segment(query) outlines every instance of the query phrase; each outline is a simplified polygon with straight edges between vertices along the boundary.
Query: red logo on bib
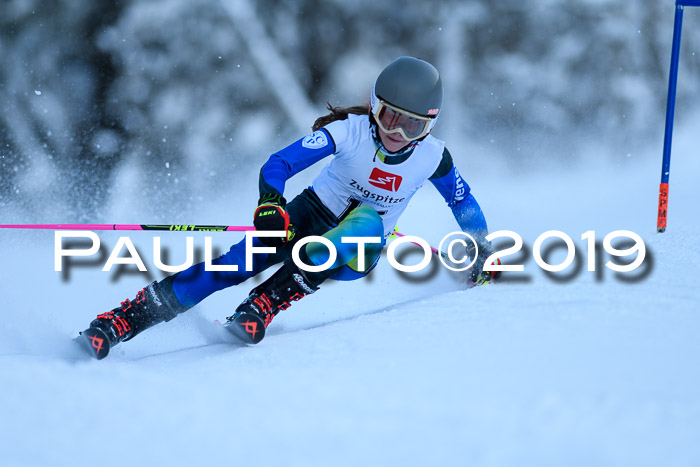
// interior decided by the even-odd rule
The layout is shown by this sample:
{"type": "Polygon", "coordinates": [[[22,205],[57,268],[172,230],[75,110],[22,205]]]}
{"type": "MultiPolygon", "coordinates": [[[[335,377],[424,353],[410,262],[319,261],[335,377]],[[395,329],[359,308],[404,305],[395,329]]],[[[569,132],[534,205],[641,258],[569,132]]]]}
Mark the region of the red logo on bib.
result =
{"type": "Polygon", "coordinates": [[[394,192],[398,190],[402,181],[402,177],[398,175],[392,174],[384,171],[374,167],[369,179],[369,183],[374,186],[380,188],[390,191],[394,192]]]}

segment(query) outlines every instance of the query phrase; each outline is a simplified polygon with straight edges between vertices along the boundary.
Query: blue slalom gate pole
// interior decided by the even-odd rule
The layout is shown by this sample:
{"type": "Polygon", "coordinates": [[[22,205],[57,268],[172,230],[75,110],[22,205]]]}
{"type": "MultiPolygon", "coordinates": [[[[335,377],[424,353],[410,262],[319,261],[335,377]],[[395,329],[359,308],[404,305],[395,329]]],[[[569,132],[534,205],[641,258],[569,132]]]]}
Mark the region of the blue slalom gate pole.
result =
{"type": "Polygon", "coordinates": [[[668,199],[669,185],[670,163],[676,96],[677,84],[681,39],[684,6],[700,6],[700,0],[677,0],[676,2],[672,49],[667,104],[662,167],[661,180],[659,194],[658,214],[657,221],[657,232],[661,233],[665,232],[667,224],[668,199]]]}

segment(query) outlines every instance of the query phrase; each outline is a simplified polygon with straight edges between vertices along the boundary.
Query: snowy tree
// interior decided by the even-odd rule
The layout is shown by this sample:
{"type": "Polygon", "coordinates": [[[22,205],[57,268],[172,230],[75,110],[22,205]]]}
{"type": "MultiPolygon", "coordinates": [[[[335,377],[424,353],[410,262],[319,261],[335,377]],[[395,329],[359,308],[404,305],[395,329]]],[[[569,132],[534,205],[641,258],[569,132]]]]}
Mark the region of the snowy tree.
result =
{"type": "MultiPolygon", "coordinates": [[[[514,166],[536,169],[541,164],[576,160],[577,148],[602,141],[622,154],[661,141],[674,7],[671,2],[605,0],[485,1],[398,2],[293,0],[186,0],[124,1],[107,5],[83,0],[48,2],[18,0],[5,2],[1,24],[0,114],[0,204],[45,220],[63,209],[62,220],[96,219],[115,198],[132,207],[137,202],[168,219],[171,205],[182,211],[196,209],[203,199],[244,178],[250,179],[271,152],[302,136],[327,103],[350,105],[365,102],[373,79],[383,66],[399,55],[414,55],[433,62],[442,70],[447,97],[436,135],[447,140],[453,149],[465,143],[484,146],[514,166]]],[[[695,51],[700,41],[699,15],[690,7],[686,13],[679,87],[679,119],[693,110],[699,64],[695,51]]]]}
{"type": "Polygon", "coordinates": [[[0,25],[0,49],[4,62],[0,70],[0,205],[20,207],[24,213],[43,219],[54,218],[59,207],[67,207],[66,217],[76,220],[83,219],[104,202],[112,167],[121,149],[122,135],[120,122],[111,118],[105,109],[106,91],[115,75],[110,57],[95,48],[94,39],[104,24],[113,21],[119,12],[117,5],[101,5],[86,1],[43,2],[29,0],[4,2],[0,25]],[[60,199],[71,199],[69,206],[61,206],[60,199]]]}

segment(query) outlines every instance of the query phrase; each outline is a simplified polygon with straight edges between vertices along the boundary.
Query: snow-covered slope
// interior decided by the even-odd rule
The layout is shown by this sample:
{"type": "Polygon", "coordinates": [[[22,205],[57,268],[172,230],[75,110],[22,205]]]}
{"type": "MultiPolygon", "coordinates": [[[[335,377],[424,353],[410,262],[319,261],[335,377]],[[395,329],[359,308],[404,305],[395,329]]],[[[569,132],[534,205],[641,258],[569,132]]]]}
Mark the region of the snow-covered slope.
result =
{"type": "MultiPolygon", "coordinates": [[[[219,334],[212,320],[224,318],[252,287],[252,283],[216,294],[195,309],[114,349],[108,359],[99,362],[82,358],[69,339],[97,313],[109,309],[144,285],[148,277],[126,274],[116,279],[100,270],[102,263],[71,269],[67,280],[53,270],[53,232],[0,231],[0,286],[3,292],[0,326],[0,461],[4,466],[45,465],[467,465],[474,466],[573,465],[688,466],[700,464],[700,380],[698,360],[700,353],[700,236],[697,137],[691,127],[676,136],[671,176],[669,230],[661,236],[655,233],[659,157],[631,157],[625,166],[604,165],[594,153],[589,166],[522,177],[462,169],[488,216],[491,229],[519,232],[530,251],[537,235],[554,228],[573,237],[582,266],[579,272],[563,271],[568,280],[555,280],[542,273],[529,254],[523,256],[525,272],[503,283],[464,291],[460,277],[439,267],[414,279],[401,276],[384,261],[368,279],[351,283],[332,283],[277,317],[261,345],[246,348],[219,334]],[[584,232],[595,229],[598,239],[619,228],[642,235],[649,251],[641,272],[619,277],[610,270],[586,271],[584,232]]],[[[428,186],[401,219],[401,230],[435,242],[456,227],[438,195],[428,186]]],[[[162,235],[172,250],[172,263],[182,262],[184,239],[162,235]]],[[[132,234],[146,260],[152,255],[151,235],[132,234]]],[[[108,249],[116,244],[116,234],[99,235],[108,249]]],[[[215,237],[218,248],[226,248],[231,237],[215,237]]]]}

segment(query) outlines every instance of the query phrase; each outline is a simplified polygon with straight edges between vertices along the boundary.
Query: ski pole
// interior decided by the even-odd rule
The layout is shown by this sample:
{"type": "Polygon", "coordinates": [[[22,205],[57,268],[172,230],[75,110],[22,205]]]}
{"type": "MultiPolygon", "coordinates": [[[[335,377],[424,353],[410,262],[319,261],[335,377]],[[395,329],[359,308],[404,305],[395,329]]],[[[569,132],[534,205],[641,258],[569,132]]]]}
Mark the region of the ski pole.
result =
{"type": "Polygon", "coordinates": [[[0,225],[1,229],[29,229],[52,230],[110,230],[133,231],[251,231],[256,229],[252,226],[227,226],[205,225],[142,225],[120,224],[14,224],[10,225],[0,225]]]}
{"type": "MultiPolygon", "coordinates": [[[[228,226],[206,225],[182,225],[178,224],[162,225],[136,224],[9,224],[7,225],[0,225],[0,229],[22,229],[45,230],[103,230],[126,231],[229,231],[252,231],[256,228],[252,226],[228,226]]],[[[447,254],[430,245],[429,246],[432,252],[445,258],[448,258],[447,254]]],[[[396,231],[392,232],[399,237],[405,237],[406,235],[396,231]]],[[[410,242],[415,245],[422,246],[415,242],[410,242]]]]}

